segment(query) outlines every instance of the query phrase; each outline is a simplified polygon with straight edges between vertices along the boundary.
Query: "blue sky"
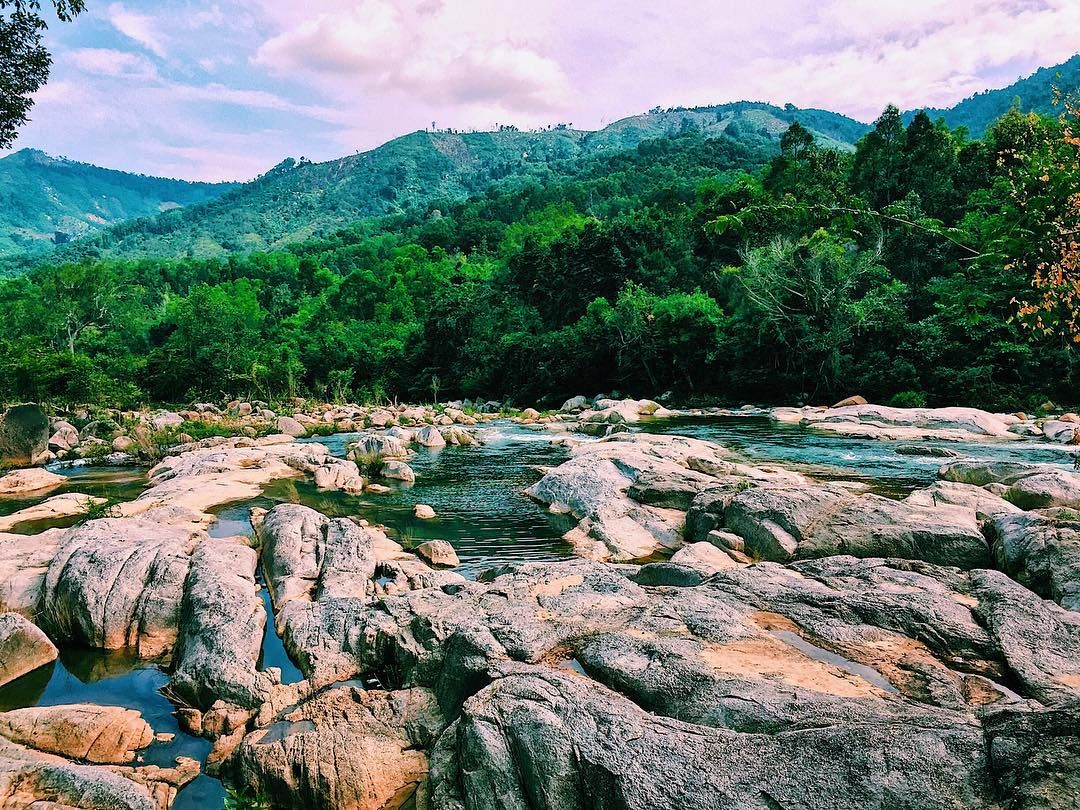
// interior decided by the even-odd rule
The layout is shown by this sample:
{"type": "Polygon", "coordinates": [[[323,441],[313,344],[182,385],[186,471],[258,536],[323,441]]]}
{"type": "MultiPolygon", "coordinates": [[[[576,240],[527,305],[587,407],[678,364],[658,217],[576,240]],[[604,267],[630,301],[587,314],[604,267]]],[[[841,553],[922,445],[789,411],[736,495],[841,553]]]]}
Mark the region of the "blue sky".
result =
{"type": "Polygon", "coordinates": [[[39,94],[32,118],[15,145],[130,171],[203,180],[250,179],[287,156],[324,160],[376,146],[392,137],[431,125],[488,128],[500,122],[529,127],[565,121],[590,129],[652,107],[716,103],[746,98],[829,108],[869,121],[890,101],[902,107],[946,106],[987,87],[1003,86],[1041,66],[1062,62],[1080,48],[1079,0],[972,0],[947,3],[934,0],[760,0],[754,3],[692,0],[532,0],[527,4],[495,0],[226,0],[208,3],[88,0],[89,11],[70,24],[52,24],[46,39],[55,56],[52,80],[39,94]]]}

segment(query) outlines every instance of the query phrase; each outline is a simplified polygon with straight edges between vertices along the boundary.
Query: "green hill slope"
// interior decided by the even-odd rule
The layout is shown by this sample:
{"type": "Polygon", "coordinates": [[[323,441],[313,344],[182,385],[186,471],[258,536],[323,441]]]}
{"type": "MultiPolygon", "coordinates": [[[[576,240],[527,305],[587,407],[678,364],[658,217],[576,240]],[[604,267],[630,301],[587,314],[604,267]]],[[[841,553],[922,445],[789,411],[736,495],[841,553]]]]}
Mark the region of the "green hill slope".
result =
{"type": "Polygon", "coordinates": [[[25,149],[0,159],[0,256],[44,254],[54,245],[95,233],[119,222],[213,199],[236,186],[230,183],[196,183],[131,174],[50,156],[37,150],[25,149]]]}
{"type": "Polygon", "coordinates": [[[220,256],[230,253],[275,249],[294,242],[325,235],[360,218],[398,213],[435,200],[459,200],[484,191],[492,182],[512,175],[560,176],[575,161],[636,147],[641,142],[693,129],[707,136],[724,134],[762,151],[763,162],[774,152],[779,135],[797,118],[825,143],[848,149],[867,127],[834,113],[746,102],[713,107],[654,111],[622,120],[594,133],[562,127],[526,132],[513,129],[464,133],[418,131],[391,141],[371,151],[323,163],[285,161],[260,178],[210,202],[121,224],[60,252],[65,258],[82,255],[140,257],[220,256]]]}
{"type": "MultiPolygon", "coordinates": [[[[1080,90],[1080,53],[1060,65],[1040,69],[1030,76],[1022,79],[1005,88],[986,91],[976,94],[948,109],[927,108],[927,112],[934,121],[942,117],[951,128],[967,127],[970,137],[981,138],[991,124],[1018,102],[1021,111],[1055,115],[1060,109],[1052,105],[1055,87],[1065,93],[1073,94],[1080,90]]],[[[905,113],[905,119],[909,121],[914,112],[905,113]]]]}

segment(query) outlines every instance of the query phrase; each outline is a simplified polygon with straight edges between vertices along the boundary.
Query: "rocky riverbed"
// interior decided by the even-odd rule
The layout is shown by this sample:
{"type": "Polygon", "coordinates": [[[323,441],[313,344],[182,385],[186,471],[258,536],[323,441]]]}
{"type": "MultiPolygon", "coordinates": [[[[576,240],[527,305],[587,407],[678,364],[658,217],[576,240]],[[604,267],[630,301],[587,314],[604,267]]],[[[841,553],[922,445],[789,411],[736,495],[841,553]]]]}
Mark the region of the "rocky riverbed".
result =
{"type": "MultiPolygon", "coordinates": [[[[279,808],[670,808],[885,807],[1071,808],[1080,792],[1080,481],[1067,462],[1019,460],[1018,441],[1055,442],[1021,434],[995,415],[893,414],[903,435],[869,437],[918,443],[940,469],[934,479],[885,497],[868,481],[754,457],[694,436],[637,432],[661,410],[646,401],[571,402],[561,414],[520,413],[511,441],[552,448],[543,467],[503,481],[515,488],[505,512],[549,518],[566,540],[543,557],[519,558],[510,544],[474,558],[468,544],[439,547],[440,520],[454,521],[454,493],[424,488],[438,454],[480,461],[505,443],[485,418],[403,408],[349,419],[358,434],[303,441],[288,435],[210,439],[178,446],[122,501],[74,489],[68,477],[31,469],[6,478],[18,506],[0,540],[0,706],[0,808],[178,808],[209,773],[279,808]],[[151,668],[173,708],[172,718],[94,700],[3,702],[77,649],[151,668]],[[425,523],[420,536],[373,521],[381,497],[425,523]],[[931,455],[959,441],[1012,447],[1012,458],[931,455]],[[43,528],[42,514],[82,510],[77,525],[43,528]],[[267,658],[267,638],[279,639],[290,673],[267,658]],[[267,498],[283,482],[314,497],[267,498]]],[[[856,421],[886,424],[881,413],[856,410],[856,421]]]]}

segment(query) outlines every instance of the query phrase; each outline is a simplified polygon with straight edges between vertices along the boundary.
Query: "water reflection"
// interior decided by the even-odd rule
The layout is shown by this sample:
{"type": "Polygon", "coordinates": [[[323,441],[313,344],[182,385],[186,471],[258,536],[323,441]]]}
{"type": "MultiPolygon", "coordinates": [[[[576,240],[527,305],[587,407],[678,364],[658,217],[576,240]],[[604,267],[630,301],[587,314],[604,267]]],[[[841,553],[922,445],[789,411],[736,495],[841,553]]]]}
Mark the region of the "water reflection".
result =
{"type": "MultiPolygon", "coordinates": [[[[147,488],[148,482],[145,469],[138,467],[106,467],[80,466],[58,469],[57,473],[65,476],[68,480],[56,488],[15,496],[0,496],[0,516],[6,516],[25,508],[36,505],[56,495],[67,493],[80,493],[119,502],[133,500],[147,488]]],[[[17,529],[23,530],[23,523],[17,529]]]]}
{"type": "MultiPolygon", "coordinates": [[[[171,741],[156,741],[141,753],[140,763],[171,767],[181,755],[203,762],[210,749],[209,741],[183,733],[175,717],[173,706],[160,691],[168,681],[168,676],[157,663],[138,659],[128,653],[66,648],[55,663],[28,674],[0,688],[0,711],[37,706],[52,706],[82,703],[106,706],[118,706],[138,710],[156,733],[173,734],[171,741]]],[[[204,777],[198,790],[200,797],[186,795],[194,783],[180,792],[174,809],[221,807],[225,793],[217,780],[204,777]]]]}

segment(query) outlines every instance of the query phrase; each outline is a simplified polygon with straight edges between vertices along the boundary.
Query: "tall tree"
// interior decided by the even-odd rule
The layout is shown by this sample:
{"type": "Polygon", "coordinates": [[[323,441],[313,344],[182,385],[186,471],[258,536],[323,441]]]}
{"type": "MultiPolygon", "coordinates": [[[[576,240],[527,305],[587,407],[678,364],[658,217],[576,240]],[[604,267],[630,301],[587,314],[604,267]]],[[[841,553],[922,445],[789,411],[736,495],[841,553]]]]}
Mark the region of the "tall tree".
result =
{"type": "Polygon", "coordinates": [[[903,197],[903,151],[905,131],[898,108],[890,104],[875,122],[874,128],[861,139],[857,146],[851,177],[852,190],[878,211],[903,197]]]}
{"type": "MultiPolygon", "coordinates": [[[[0,148],[5,148],[13,142],[20,126],[27,122],[29,112],[33,104],[33,94],[47,82],[52,60],[48,50],[40,43],[47,24],[41,13],[41,0],[0,0],[0,148]]],[[[84,0],[51,0],[56,16],[60,21],[70,21],[85,9],[84,0]]]]}
{"type": "Polygon", "coordinates": [[[955,219],[959,202],[955,184],[957,168],[957,154],[951,133],[945,125],[934,125],[925,111],[918,111],[906,130],[903,147],[903,181],[904,191],[916,193],[920,199],[923,211],[933,218],[951,222],[955,219]]]}

